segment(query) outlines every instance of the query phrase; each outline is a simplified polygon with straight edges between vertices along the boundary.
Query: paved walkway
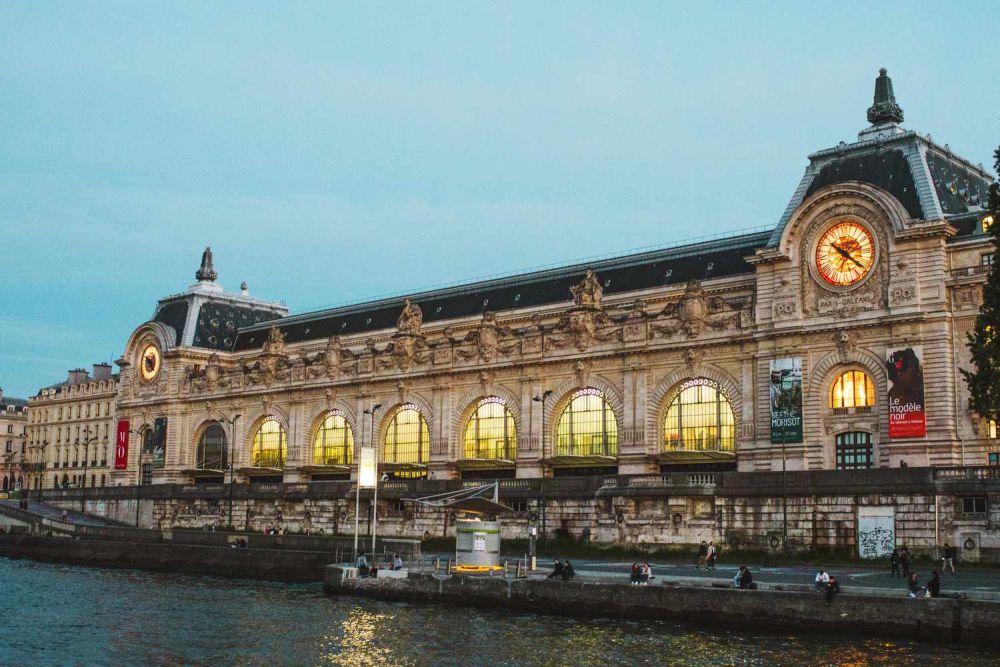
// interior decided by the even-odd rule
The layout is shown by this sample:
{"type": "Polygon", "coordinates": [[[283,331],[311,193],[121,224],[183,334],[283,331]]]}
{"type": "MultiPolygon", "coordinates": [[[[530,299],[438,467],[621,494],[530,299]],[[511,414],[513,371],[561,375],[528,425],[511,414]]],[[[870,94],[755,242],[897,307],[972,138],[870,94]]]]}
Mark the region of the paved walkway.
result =
{"type": "MultiPolygon", "coordinates": [[[[104,527],[123,525],[118,522],[107,520],[91,515],[86,515],[76,510],[67,510],[67,522],[78,525],[104,527]]],[[[63,509],[58,507],[29,499],[27,511],[41,517],[61,521],[63,509]]],[[[18,500],[7,500],[0,502],[6,506],[21,510],[18,500]]]]}
{"type": "MultiPolygon", "coordinates": [[[[897,592],[902,596],[907,590],[903,578],[892,578],[886,567],[833,566],[825,570],[839,579],[843,592],[874,593],[882,594],[897,592]]],[[[962,592],[972,597],[1000,600],[1000,569],[977,568],[964,570],[958,565],[957,574],[941,573],[942,594],[962,592]]],[[[657,583],[664,581],[691,584],[714,585],[731,585],[740,564],[718,564],[714,570],[697,569],[694,565],[673,563],[660,563],[650,562],[657,583]]],[[[814,565],[795,565],[776,567],[759,567],[747,562],[756,583],[766,588],[811,589],[818,567],[814,565]]],[[[578,575],[588,578],[625,581],[629,579],[632,562],[583,559],[570,559],[578,575]]],[[[917,564],[914,568],[921,584],[925,584],[934,569],[941,571],[940,567],[917,564]]],[[[551,571],[552,561],[547,559],[538,561],[539,570],[546,573],[551,571]]]]}

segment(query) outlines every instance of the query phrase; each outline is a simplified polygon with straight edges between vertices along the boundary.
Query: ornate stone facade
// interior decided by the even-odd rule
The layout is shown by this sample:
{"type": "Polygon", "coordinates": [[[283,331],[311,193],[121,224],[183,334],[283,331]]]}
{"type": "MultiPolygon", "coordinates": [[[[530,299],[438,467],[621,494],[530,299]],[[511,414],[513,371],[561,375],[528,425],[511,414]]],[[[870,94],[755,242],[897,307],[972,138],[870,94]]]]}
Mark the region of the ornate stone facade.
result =
{"type": "MultiPolygon", "coordinates": [[[[969,409],[959,369],[969,362],[964,340],[981,298],[983,258],[994,251],[980,227],[986,173],[879,113],[879,124],[863,131],[857,143],[814,154],[786,213],[773,230],[489,282],[316,313],[256,321],[238,328],[227,346],[196,346],[187,327],[168,327],[160,316],[135,329],[120,361],[119,414],[141,431],[166,418],[165,463],[153,473],[153,482],[189,482],[198,475],[202,437],[211,423],[223,426],[228,455],[240,479],[297,482],[348,473],[354,450],[336,465],[317,462],[320,432],[327,415],[345,420],[355,449],[373,442],[394,472],[438,478],[465,476],[527,477],[682,470],[808,470],[838,468],[841,435],[862,434],[872,467],[983,464],[994,445],[969,409]],[[887,350],[901,346],[922,348],[926,435],[889,438],[887,350]],[[769,362],[790,357],[802,360],[802,442],[772,443],[769,362]],[[495,396],[511,420],[516,455],[470,460],[466,453],[478,401],[495,396]],[[266,422],[278,422],[288,443],[278,472],[253,466],[253,452],[266,445],[259,429],[266,422]],[[851,370],[862,384],[863,405],[835,406],[834,387],[851,370]],[[859,228],[870,246],[857,250],[823,240],[837,224],[859,228]],[[141,351],[151,344],[162,352],[163,366],[156,378],[143,381],[136,369],[141,351]],[[415,411],[412,459],[400,459],[400,411],[415,411]],[[819,261],[825,252],[846,271],[861,268],[861,278],[837,284],[819,261]],[[873,175],[864,160],[883,161],[887,169],[873,175]]],[[[128,469],[115,480],[132,483],[139,468],[138,448],[131,448],[128,469]]]]}

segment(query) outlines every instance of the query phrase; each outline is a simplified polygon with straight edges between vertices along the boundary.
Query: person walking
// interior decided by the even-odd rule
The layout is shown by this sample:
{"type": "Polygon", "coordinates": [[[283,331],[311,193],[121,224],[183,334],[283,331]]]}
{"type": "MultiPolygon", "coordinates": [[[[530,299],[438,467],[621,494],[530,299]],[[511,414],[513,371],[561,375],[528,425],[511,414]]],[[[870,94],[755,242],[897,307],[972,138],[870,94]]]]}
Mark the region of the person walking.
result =
{"type": "Polygon", "coordinates": [[[947,542],[945,542],[942,560],[942,572],[944,572],[950,568],[952,574],[956,574],[954,562],[956,557],[956,549],[947,542]]]}
{"type": "Polygon", "coordinates": [[[700,545],[698,551],[698,557],[696,563],[696,568],[700,570],[702,567],[706,565],[706,560],[708,552],[708,547],[707,543],[703,540],[700,545]]]}
{"type": "Polygon", "coordinates": [[[894,578],[898,577],[900,574],[900,558],[898,550],[894,548],[889,558],[890,565],[891,569],[891,577],[894,578]]]}
{"type": "Polygon", "coordinates": [[[707,569],[712,569],[714,572],[717,556],[717,550],[714,544],[714,541],[710,541],[708,545],[706,556],[706,565],[707,569]]]}

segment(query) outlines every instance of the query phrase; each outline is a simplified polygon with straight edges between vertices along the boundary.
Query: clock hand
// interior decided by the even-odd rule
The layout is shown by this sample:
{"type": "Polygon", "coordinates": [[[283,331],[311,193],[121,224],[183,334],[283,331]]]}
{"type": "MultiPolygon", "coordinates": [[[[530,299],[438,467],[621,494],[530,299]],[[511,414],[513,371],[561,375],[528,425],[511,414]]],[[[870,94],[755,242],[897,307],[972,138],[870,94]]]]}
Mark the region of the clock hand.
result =
{"type": "Polygon", "coordinates": [[[863,270],[867,268],[856,259],[850,253],[834,243],[831,243],[831,247],[833,247],[839,254],[845,258],[845,260],[850,260],[860,268],[863,270]]]}

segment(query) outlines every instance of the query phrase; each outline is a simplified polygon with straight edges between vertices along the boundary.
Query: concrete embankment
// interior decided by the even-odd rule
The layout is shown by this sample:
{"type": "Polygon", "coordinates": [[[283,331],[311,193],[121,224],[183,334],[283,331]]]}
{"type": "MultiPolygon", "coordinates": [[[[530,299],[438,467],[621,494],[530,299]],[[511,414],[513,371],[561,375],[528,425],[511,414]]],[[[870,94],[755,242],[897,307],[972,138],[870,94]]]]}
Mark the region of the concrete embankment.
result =
{"type": "Polygon", "coordinates": [[[0,557],[34,560],[100,567],[129,568],[156,571],[292,582],[318,582],[323,580],[325,567],[335,558],[331,552],[263,548],[233,549],[228,547],[185,544],[46,537],[21,534],[0,535],[0,557]]]}
{"type": "Polygon", "coordinates": [[[626,584],[489,577],[452,576],[410,572],[406,578],[365,579],[343,578],[343,569],[332,565],[327,568],[324,586],[327,594],[349,594],[389,600],[456,604],[549,614],[673,620],[681,622],[769,631],[786,630],[947,641],[1000,644],[1000,603],[953,598],[913,599],[902,596],[839,595],[829,606],[816,592],[767,591],[661,585],[636,587],[626,584]]]}

